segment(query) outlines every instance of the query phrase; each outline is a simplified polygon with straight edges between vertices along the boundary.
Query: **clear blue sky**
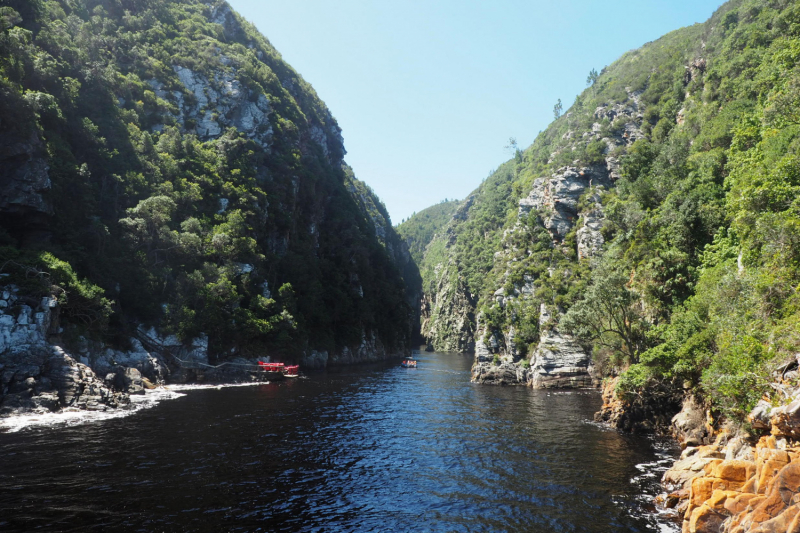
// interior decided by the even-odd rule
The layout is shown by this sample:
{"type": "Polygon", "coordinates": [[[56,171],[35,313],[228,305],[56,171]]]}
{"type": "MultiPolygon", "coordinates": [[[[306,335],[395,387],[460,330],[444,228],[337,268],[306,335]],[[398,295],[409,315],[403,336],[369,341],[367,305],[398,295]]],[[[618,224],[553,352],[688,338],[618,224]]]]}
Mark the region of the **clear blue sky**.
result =
{"type": "Polygon", "coordinates": [[[233,7],[262,31],[283,56],[316,90],[337,119],[343,131],[348,162],[359,178],[369,184],[385,202],[394,223],[445,198],[464,198],[495,168],[511,156],[504,148],[511,136],[526,148],[552,119],[553,104],[560,98],[566,110],[585,87],[587,73],[611,63],[624,53],[675,29],[707,20],[722,0],[528,0],[228,0],[233,7]]]}

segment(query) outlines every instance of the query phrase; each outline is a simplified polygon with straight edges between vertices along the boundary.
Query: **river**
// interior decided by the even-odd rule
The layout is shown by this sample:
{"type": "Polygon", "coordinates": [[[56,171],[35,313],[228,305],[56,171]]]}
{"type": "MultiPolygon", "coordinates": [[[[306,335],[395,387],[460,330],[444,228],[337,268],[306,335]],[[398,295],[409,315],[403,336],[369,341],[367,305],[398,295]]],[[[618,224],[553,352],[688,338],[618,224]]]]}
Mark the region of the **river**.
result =
{"type": "Polygon", "coordinates": [[[350,367],[276,383],[242,387],[201,388],[128,416],[73,425],[58,424],[35,425],[16,432],[0,433],[0,531],[293,531],[316,532],[408,531],[453,532],[661,532],[678,530],[649,507],[660,476],[675,451],[648,440],[620,434],[590,422],[601,403],[599,394],[591,391],[536,391],[523,387],[494,387],[469,384],[471,356],[422,353],[418,369],[404,369],[393,363],[350,367]]]}

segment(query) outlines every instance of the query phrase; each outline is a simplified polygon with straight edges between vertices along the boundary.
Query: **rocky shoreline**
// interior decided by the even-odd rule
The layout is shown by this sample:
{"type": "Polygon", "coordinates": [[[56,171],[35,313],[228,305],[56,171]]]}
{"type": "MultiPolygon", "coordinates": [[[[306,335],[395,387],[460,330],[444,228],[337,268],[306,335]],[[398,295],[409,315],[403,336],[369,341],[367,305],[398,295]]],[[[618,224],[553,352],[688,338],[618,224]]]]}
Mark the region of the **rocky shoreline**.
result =
{"type": "Polygon", "coordinates": [[[664,475],[662,481],[665,492],[657,498],[657,505],[675,512],[683,533],[800,533],[800,387],[797,383],[797,370],[788,372],[784,369],[774,374],[773,388],[782,398],[774,403],[764,398],[749,415],[750,432],[716,417],[709,407],[692,395],[671,391],[666,387],[652,387],[646,396],[621,399],[614,392],[618,379],[610,379],[603,386],[604,405],[595,419],[622,430],[669,433],[683,448],[680,457],[664,475]],[[677,403],[681,410],[670,418],[677,403]]]}
{"type": "MultiPolygon", "coordinates": [[[[752,429],[749,433],[717,417],[704,402],[675,384],[653,384],[640,394],[622,398],[615,391],[620,378],[607,378],[602,385],[603,407],[595,416],[596,421],[625,432],[648,433],[674,438],[682,448],[681,455],[664,474],[661,482],[665,492],[655,500],[659,508],[672,513],[681,525],[682,533],[800,533],[800,363],[794,360],[773,373],[775,400],[764,398],[749,415],[748,422],[752,429]]],[[[494,354],[479,341],[472,373],[472,382],[497,385],[527,385],[536,388],[597,388],[597,380],[583,365],[572,372],[568,357],[558,357],[550,370],[557,368],[550,380],[538,376],[535,364],[541,355],[533,354],[529,366],[494,354]]],[[[562,355],[567,350],[560,344],[551,354],[562,355]]]]}
{"type": "MultiPolygon", "coordinates": [[[[173,335],[162,336],[153,328],[139,327],[129,340],[127,349],[112,348],[103,343],[80,336],[68,344],[62,342],[64,331],[60,324],[60,308],[55,297],[45,297],[37,302],[26,296],[14,285],[0,286],[0,418],[28,415],[42,415],[66,411],[107,412],[131,408],[132,397],[163,385],[195,383],[218,384],[248,383],[257,380],[252,374],[259,359],[269,361],[270,357],[250,358],[231,356],[220,365],[209,364],[208,337],[202,337],[183,343],[173,335]]],[[[383,360],[397,355],[385,349],[379,339],[364,335],[360,345],[334,353],[309,351],[300,362],[305,369],[383,360]]]]}

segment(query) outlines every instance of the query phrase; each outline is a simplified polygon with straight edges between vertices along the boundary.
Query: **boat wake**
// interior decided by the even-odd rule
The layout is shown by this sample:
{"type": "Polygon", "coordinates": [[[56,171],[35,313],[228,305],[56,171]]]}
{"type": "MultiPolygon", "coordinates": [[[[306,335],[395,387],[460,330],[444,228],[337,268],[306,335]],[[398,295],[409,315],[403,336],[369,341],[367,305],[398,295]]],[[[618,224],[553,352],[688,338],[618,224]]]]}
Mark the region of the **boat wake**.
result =
{"type": "Polygon", "coordinates": [[[0,419],[0,432],[14,433],[27,429],[43,427],[65,427],[100,422],[132,415],[142,410],[152,408],[164,401],[171,400],[186,396],[186,392],[194,390],[230,388],[235,387],[246,387],[266,384],[263,382],[217,385],[205,384],[197,384],[171,385],[151,390],[146,390],[144,395],[130,395],[131,403],[124,408],[92,411],[67,408],[56,412],[20,414],[0,419]]]}

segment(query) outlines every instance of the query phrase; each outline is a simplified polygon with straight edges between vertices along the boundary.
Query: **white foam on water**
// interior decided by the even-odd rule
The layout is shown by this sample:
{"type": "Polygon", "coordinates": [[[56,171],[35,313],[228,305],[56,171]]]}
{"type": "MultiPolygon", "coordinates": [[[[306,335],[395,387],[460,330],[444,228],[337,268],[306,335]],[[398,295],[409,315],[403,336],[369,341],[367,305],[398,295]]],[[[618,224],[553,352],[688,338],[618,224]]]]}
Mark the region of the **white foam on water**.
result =
{"type": "Polygon", "coordinates": [[[123,408],[100,411],[91,411],[68,408],[57,412],[22,414],[0,419],[0,432],[14,433],[26,429],[38,427],[59,427],[74,426],[130,416],[142,410],[154,407],[163,401],[170,400],[186,396],[185,391],[251,386],[266,384],[270,382],[255,382],[251,383],[214,385],[209,384],[171,385],[151,390],[146,390],[144,394],[130,396],[131,403],[123,408]]]}

